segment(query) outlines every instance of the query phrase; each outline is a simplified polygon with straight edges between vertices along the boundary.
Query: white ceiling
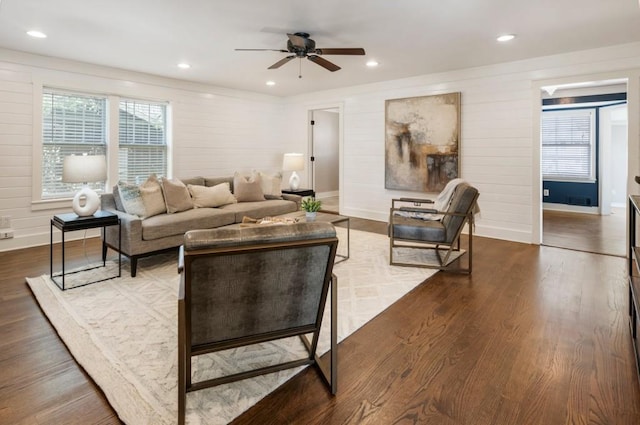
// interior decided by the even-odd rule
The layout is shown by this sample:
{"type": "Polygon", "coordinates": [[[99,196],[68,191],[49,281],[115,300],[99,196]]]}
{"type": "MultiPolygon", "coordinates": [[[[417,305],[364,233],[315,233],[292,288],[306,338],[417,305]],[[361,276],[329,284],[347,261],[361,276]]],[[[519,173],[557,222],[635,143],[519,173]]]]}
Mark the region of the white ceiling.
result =
{"type": "Polygon", "coordinates": [[[504,62],[624,43],[640,41],[640,10],[637,0],[329,0],[315,1],[281,0],[0,0],[0,47],[239,89],[283,96],[504,62]],[[309,61],[294,60],[276,70],[266,69],[287,54],[275,52],[235,52],[235,48],[286,49],[286,32],[308,31],[319,48],[363,47],[367,56],[323,56],[343,68],[332,73],[309,61]],[[505,44],[496,42],[496,37],[504,33],[518,34],[514,41],[505,44]],[[34,39],[25,34],[33,28],[48,34],[47,39],[34,39]],[[376,59],[381,65],[373,70],[364,65],[368,59],[376,59]],[[184,60],[193,66],[187,70],[178,69],[176,65],[184,60]],[[267,80],[276,81],[276,86],[265,86],[267,80]],[[303,78],[297,78],[300,64],[303,78]]]}

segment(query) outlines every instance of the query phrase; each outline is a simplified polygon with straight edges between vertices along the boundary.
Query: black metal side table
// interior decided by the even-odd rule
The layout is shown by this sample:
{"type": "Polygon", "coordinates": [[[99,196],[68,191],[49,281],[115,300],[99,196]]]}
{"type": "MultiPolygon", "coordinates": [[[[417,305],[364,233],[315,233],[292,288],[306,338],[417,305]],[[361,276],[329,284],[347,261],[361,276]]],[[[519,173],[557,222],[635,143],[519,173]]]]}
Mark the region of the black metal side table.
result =
{"type": "Polygon", "coordinates": [[[315,198],[315,191],[312,189],[306,189],[300,188],[295,190],[291,189],[282,189],[281,192],[287,194],[291,194],[298,195],[303,197],[310,196],[315,198]]]}
{"type": "MultiPolygon", "coordinates": [[[[54,216],[50,222],[50,275],[52,280],[61,290],[65,291],[65,260],[65,233],[69,231],[83,230],[102,227],[103,234],[106,227],[109,226],[117,225],[119,230],[118,251],[118,274],[110,277],[101,279],[75,286],[74,288],[88,285],[121,276],[122,257],[121,250],[121,223],[119,218],[116,214],[106,211],[99,210],[94,215],[85,217],[80,217],[74,213],[60,214],[54,216]],[[61,274],[53,275],[53,227],[59,229],[62,233],[62,239],[61,243],[62,253],[62,265],[61,274]],[[57,277],[61,277],[60,281],[55,280],[57,277]]],[[[106,266],[106,260],[103,256],[103,262],[102,266],[97,266],[71,272],[66,274],[76,273],[106,266]]],[[[106,252],[106,246],[103,238],[103,252],[106,252]]]]}

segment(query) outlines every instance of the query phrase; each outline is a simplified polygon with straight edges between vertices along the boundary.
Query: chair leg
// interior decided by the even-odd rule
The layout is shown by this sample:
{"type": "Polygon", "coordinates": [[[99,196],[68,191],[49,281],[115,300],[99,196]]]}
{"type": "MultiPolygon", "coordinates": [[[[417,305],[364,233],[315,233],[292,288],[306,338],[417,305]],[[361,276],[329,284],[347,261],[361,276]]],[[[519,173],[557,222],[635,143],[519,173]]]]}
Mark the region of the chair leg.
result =
{"type": "Polygon", "coordinates": [[[331,287],[331,346],[330,359],[331,363],[330,368],[331,382],[330,386],[331,388],[331,394],[335,395],[337,392],[337,367],[338,363],[337,354],[337,291],[338,285],[336,276],[332,274],[331,287]]]}
{"type": "Polygon", "coordinates": [[[131,256],[130,258],[131,276],[132,277],[136,277],[137,271],[137,262],[138,258],[135,256],[131,256]]]}
{"type": "Polygon", "coordinates": [[[184,301],[179,301],[179,310],[178,343],[179,344],[178,351],[178,425],[185,425],[186,405],[186,390],[187,386],[186,371],[186,365],[187,361],[186,356],[186,346],[185,335],[186,329],[184,329],[184,318],[185,310],[184,301]]]}

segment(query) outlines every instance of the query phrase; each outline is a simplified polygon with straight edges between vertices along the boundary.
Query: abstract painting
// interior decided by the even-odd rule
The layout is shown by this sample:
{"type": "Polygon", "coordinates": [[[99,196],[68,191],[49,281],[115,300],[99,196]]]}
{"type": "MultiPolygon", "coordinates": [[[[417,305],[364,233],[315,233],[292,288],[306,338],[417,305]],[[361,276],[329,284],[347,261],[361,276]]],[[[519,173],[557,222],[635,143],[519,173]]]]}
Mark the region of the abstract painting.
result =
{"type": "Polygon", "coordinates": [[[458,177],[459,160],[460,110],[460,92],[409,98],[385,100],[385,188],[425,192],[440,192],[448,181],[458,177]]]}

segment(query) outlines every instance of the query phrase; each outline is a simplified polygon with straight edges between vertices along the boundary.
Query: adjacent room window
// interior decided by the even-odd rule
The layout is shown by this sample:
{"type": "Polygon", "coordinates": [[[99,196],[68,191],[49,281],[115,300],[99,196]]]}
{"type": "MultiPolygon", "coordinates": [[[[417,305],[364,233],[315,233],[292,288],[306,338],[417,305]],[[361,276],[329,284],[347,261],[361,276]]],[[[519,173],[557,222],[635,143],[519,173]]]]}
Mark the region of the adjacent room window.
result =
{"type": "MultiPolygon", "coordinates": [[[[113,149],[117,150],[118,175],[108,178],[114,183],[119,180],[140,184],[153,173],[159,177],[168,175],[167,104],[142,100],[126,99],[115,96],[105,96],[68,92],[56,89],[44,88],[42,100],[42,183],[41,200],[71,198],[83,184],[70,184],[62,182],[64,156],[87,154],[94,155],[101,154],[113,159],[113,149]],[[118,109],[117,117],[108,115],[110,101],[117,101],[118,109]],[[109,137],[108,129],[118,125],[118,137],[109,137]]],[[[105,182],[90,183],[90,187],[99,192],[105,191],[105,182]]]]}
{"type": "Polygon", "coordinates": [[[152,172],[159,176],[166,176],[167,166],[166,105],[162,104],[131,100],[121,100],[119,104],[119,179],[127,182],[139,184],[145,181],[152,172]]]}
{"type": "MultiPolygon", "coordinates": [[[[65,156],[75,154],[79,155],[86,153],[91,155],[106,154],[106,98],[45,90],[43,94],[43,121],[42,134],[43,138],[42,157],[42,199],[70,197],[80,188],[81,184],[62,183],[62,167],[65,156]]],[[[104,182],[91,182],[90,187],[99,192],[104,190],[104,182]]]]}
{"type": "Polygon", "coordinates": [[[541,135],[542,139],[542,167],[543,179],[549,180],[595,181],[595,109],[581,109],[579,110],[555,110],[543,111],[541,135]]]}

